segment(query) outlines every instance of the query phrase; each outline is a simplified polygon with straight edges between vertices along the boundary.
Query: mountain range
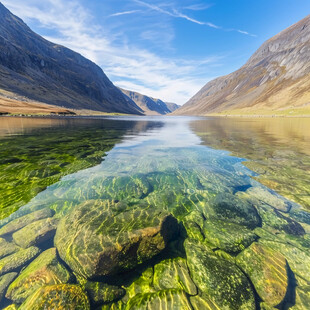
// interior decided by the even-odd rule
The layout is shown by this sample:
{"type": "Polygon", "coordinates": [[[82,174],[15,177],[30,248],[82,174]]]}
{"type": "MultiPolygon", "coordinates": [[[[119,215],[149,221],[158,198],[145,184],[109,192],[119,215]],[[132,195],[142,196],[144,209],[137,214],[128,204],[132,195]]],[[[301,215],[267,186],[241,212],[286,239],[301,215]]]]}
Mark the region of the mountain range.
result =
{"type": "Polygon", "coordinates": [[[122,93],[107,77],[99,66],[77,53],[65,47],[48,41],[35,33],[19,18],[14,15],[4,6],[0,2],[0,94],[8,94],[19,97],[24,97],[28,100],[45,103],[72,109],[83,109],[96,111],[126,113],[131,114],[143,114],[142,110],[131,100],[124,97],[122,93]]]}
{"type": "Polygon", "coordinates": [[[135,104],[142,110],[145,115],[164,115],[172,112],[179,108],[180,106],[174,103],[169,102],[165,102],[159,99],[153,98],[136,92],[123,89],[120,89],[123,93],[126,99],[134,101],[135,104]]]}
{"type": "Polygon", "coordinates": [[[264,43],[240,69],[228,75],[220,77],[207,83],[203,88],[184,105],[172,114],[178,115],[237,114],[243,115],[264,114],[283,114],[288,115],[301,114],[310,114],[310,15],[276,35],[264,43]]]}

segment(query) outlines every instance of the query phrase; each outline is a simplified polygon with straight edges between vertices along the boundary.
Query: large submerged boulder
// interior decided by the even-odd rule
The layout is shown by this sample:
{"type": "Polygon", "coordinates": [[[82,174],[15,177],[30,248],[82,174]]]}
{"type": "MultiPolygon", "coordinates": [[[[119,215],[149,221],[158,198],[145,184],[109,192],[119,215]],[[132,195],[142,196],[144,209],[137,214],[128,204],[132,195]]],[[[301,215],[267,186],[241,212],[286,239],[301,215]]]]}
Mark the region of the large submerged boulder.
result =
{"type": "Polygon", "coordinates": [[[170,214],[164,211],[155,209],[149,206],[129,208],[121,202],[104,200],[106,201],[96,200],[98,201],[88,201],[76,207],[65,217],[60,222],[57,228],[55,239],[55,244],[61,257],[69,266],[73,271],[82,276],[89,279],[98,276],[112,275],[124,270],[128,270],[160,253],[166,246],[168,242],[176,237],[178,233],[178,224],[176,219],[170,214]]]}

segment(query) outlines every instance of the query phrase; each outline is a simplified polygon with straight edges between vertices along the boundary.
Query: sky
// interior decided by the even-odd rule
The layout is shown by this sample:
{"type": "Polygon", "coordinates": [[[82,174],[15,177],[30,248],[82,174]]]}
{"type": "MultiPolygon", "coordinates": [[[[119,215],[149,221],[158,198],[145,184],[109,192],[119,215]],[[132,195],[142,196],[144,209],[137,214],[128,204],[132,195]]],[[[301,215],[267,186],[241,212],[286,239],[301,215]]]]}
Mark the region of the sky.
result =
{"type": "Polygon", "coordinates": [[[310,14],[310,0],[165,0],[30,0],[0,0],[13,13],[21,18],[36,32],[51,41],[68,47],[90,59],[100,66],[113,83],[117,86],[167,101],[183,104],[209,81],[217,77],[231,73],[244,64],[247,60],[264,41],[310,14]]]}

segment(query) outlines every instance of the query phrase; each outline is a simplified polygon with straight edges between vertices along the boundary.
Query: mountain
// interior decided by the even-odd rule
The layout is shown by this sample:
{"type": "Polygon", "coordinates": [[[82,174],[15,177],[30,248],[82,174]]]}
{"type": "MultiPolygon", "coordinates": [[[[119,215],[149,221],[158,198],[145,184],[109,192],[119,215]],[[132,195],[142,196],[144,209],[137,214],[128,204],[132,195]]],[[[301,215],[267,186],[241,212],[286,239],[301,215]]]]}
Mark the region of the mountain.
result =
{"type": "Polygon", "coordinates": [[[179,106],[173,103],[166,103],[159,99],[157,99],[143,95],[137,92],[127,90],[123,89],[120,88],[124,95],[128,100],[133,100],[136,105],[142,109],[145,115],[164,115],[172,112],[178,108],[179,106]]]}
{"type": "Polygon", "coordinates": [[[170,102],[165,102],[166,105],[171,112],[173,112],[181,107],[180,105],[170,102]]]}
{"type": "Polygon", "coordinates": [[[217,113],[224,114],[291,114],[289,113],[301,114],[310,112],[310,15],[302,20],[278,34],[264,43],[240,69],[226,76],[220,77],[208,83],[193,97],[183,106],[173,114],[179,115],[200,115],[217,113]]]}
{"type": "Polygon", "coordinates": [[[15,16],[0,3],[0,94],[9,92],[36,101],[74,109],[84,109],[108,112],[114,112],[134,114],[142,114],[140,109],[131,101],[126,100],[120,90],[114,86],[104,73],[101,68],[89,60],[77,53],[67,48],[50,42],[33,32],[22,20],[15,16]]]}

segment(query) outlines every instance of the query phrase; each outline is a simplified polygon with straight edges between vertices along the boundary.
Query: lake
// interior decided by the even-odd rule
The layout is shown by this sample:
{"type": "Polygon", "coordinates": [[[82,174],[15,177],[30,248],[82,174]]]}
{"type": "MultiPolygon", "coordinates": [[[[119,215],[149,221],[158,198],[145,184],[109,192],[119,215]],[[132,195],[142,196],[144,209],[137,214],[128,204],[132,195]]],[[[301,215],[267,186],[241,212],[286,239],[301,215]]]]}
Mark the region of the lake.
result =
{"type": "Polygon", "coordinates": [[[52,309],[76,304],[78,309],[272,309],[308,309],[310,304],[310,125],[309,118],[232,118],[164,117],[19,118],[0,117],[0,309],[13,304],[23,309],[52,309]]]}

